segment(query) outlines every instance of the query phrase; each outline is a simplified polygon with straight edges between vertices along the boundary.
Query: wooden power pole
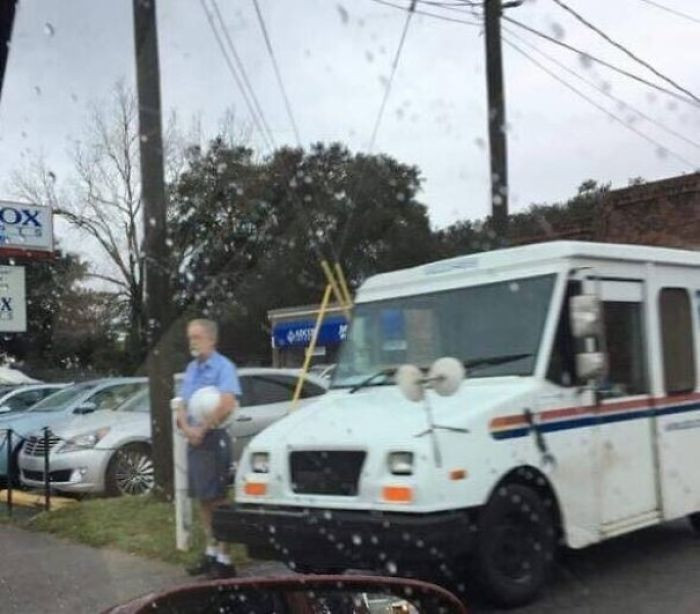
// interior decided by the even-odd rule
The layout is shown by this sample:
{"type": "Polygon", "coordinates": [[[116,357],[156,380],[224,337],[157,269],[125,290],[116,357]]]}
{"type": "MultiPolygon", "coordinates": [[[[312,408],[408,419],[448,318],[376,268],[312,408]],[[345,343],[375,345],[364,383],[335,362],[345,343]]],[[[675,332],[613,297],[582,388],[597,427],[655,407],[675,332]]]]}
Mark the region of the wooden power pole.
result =
{"type": "Polygon", "coordinates": [[[505,101],[501,33],[502,0],[483,0],[485,37],[488,116],[491,186],[492,218],[494,230],[501,245],[507,243],[508,227],[508,180],[505,101]]]}
{"type": "Polygon", "coordinates": [[[0,4],[0,96],[2,93],[2,87],[8,59],[10,44],[15,17],[17,0],[3,0],[0,4]]]}
{"type": "Polygon", "coordinates": [[[155,472],[156,495],[171,500],[173,495],[172,416],[170,405],[172,394],[172,373],[169,367],[169,353],[165,346],[165,335],[170,319],[170,289],[166,237],[166,210],[161,115],[160,82],[155,0],[133,0],[134,29],[139,122],[141,175],[145,245],[145,279],[148,344],[147,368],[149,379],[151,410],[152,449],[155,472]]]}

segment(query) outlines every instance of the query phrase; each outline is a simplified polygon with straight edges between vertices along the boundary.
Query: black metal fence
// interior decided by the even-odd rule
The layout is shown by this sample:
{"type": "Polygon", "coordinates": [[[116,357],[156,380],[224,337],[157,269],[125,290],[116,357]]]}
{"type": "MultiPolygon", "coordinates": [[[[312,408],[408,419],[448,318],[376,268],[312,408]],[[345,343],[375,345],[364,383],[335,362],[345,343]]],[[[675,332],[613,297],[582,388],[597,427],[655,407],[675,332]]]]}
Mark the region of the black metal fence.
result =
{"type": "MultiPolygon", "coordinates": [[[[21,479],[18,458],[19,447],[23,444],[25,438],[10,428],[5,430],[6,473],[6,483],[7,495],[6,504],[8,516],[12,518],[14,510],[13,492],[21,483],[21,479]],[[15,450],[15,440],[19,442],[15,450]]],[[[43,438],[44,482],[43,486],[44,504],[43,509],[49,511],[51,507],[50,448],[50,429],[46,426],[43,430],[43,438]]]]}

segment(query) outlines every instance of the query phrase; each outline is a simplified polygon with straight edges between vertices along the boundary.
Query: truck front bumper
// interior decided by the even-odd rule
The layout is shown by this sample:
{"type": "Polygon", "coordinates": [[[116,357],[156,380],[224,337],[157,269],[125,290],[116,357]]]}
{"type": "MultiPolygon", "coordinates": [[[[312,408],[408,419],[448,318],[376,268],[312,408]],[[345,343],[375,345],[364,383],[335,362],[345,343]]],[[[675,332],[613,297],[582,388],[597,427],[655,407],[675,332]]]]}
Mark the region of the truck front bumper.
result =
{"type": "Polygon", "coordinates": [[[220,507],[214,512],[213,527],[215,537],[222,541],[247,545],[250,557],[280,561],[299,571],[337,572],[348,569],[365,569],[389,575],[413,575],[424,577],[445,571],[457,557],[468,554],[472,547],[477,510],[459,510],[426,514],[394,513],[231,504],[220,507]]]}

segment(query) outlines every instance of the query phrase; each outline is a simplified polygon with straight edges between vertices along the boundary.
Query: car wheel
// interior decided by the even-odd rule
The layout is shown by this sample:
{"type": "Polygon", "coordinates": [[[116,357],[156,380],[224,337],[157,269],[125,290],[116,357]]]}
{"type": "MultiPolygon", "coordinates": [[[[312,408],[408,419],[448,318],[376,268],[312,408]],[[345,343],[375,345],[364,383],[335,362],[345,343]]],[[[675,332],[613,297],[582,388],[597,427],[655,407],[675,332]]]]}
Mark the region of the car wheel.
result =
{"type": "Polygon", "coordinates": [[[527,604],[536,598],[546,581],[556,550],[556,533],[552,515],[536,492],[524,486],[513,484],[499,487],[480,514],[478,526],[476,556],[476,574],[480,587],[490,600],[503,607],[513,607],[527,604]]]}
{"type": "Polygon", "coordinates": [[[143,495],[151,492],[155,484],[154,467],[150,447],[145,444],[129,444],[117,450],[110,461],[106,476],[106,493],[111,496],[136,495],[143,495]]]}
{"type": "Polygon", "coordinates": [[[688,519],[691,525],[691,526],[695,532],[700,533],[700,512],[698,513],[694,513],[688,516],[688,519]]]}

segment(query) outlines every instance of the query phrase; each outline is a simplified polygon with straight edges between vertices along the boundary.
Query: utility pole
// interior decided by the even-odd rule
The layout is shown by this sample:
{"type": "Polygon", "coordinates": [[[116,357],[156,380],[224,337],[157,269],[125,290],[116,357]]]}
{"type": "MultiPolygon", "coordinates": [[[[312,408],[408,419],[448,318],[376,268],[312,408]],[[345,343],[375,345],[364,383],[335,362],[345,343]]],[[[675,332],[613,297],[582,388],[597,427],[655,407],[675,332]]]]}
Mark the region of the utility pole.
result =
{"type": "Polygon", "coordinates": [[[2,91],[3,82],[7,64],[13,27],[15,18],[17,0],[5,0],[0,3],[0,96],[2,91]]]}
{"type": "Polygon", "coordinates": [[[493,228],[501,245],[507,243],[508,231],[508,180],[505,101],[501,33],[501,17],[503,9],[521,4],[521,2],[510,2],[503,5],[502,0],[483,0],[485,35],[488,117],[490,162],[492,213],[493,228]]]}
{"type": "Polygon", "coordinates": [[[173,493],[172,415],[169,402],[172,395],[172,374],[169,368],[169,353],[165,345],[165,332],[170,320],[170,291],[166,237],[166,214],[161,117],[160,82],[155,0],[133,0],[134,31],[139,119],[140,155],[145,247],[145,279],[148,349],[147,367],[151,408],[152,453],[155,473],[155,491],[157,496],[171,501],[173,493]]]}

